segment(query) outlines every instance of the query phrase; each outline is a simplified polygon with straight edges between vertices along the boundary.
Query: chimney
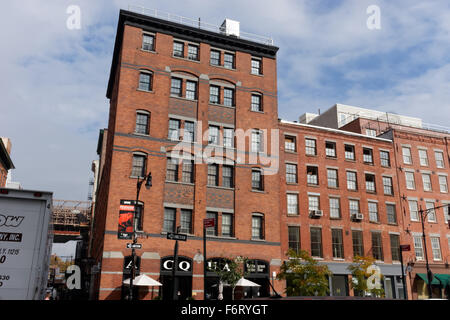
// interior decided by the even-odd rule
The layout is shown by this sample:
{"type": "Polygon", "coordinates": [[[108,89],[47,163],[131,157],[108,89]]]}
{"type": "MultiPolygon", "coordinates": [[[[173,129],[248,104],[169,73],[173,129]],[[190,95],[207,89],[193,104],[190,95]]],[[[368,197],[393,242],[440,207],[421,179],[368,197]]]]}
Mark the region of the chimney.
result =
{"type": "Polygon", "coordinates": [[[221,31],[228,36],[232,36],[239,37],[240,31],[240,22],[229,19],[225,19],[220,28],[221,31]]]}
{"type": "Polygon", "coordinates": [[[9,138],[1,137],[3,143],[9,155],[10,153],[11,155],[11,146],[12,148],[11,140],[9,138]]]}

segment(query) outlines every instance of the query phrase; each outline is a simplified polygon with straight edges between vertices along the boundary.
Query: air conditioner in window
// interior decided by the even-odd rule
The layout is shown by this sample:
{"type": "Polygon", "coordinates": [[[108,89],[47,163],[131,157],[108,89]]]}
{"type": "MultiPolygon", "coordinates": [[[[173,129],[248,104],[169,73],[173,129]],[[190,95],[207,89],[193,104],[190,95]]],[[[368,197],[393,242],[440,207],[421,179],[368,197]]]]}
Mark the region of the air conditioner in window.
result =
{"type": "Polygon", "coordinates": [[[323,211],[321,210],[310,210],[309,213],[310,213],[310,217],[319,217],[323,216],[323,211]]]}
{"type": "Polygon", "coordinates": [[[362,213],[352,213],[352,219],[355,220],[363,220],[364,216],[362,213]]]}

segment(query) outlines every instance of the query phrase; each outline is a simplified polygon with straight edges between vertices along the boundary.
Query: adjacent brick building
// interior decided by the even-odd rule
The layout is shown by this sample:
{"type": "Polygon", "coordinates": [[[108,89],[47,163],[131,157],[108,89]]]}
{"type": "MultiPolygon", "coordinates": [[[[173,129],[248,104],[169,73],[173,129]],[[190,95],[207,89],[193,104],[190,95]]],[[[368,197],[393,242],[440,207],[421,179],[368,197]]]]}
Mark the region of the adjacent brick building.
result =
{"type": "Polygon", "coordinates": [[[6,138],[0,138],[0,187],[5,187],[9,170],[14,169],[14,165],[10,157],[11,149],[11,143],[10,139],[6,138]]]}
{"type": "MultiPolygon", "coordinates": [[[[203,218],[213,218],[216,226],[207,230],[207,261],[209,266],[240,256],[249,258],[247,278],[260,284],[259,295],[266,296],[275,291],[283,294],[286,284],[275,279],[288,249],[307,249],[314,258],[327,265],[334,274],[329,280],[331,296],[354,295],[350,287],[351,275],[347,268],[355,255],[370,255],[375,257],[384,277],[382,284],[389,298],[402,298],[405,288],[411,299],[423,296],[422,262],[417,260],[420,247],[414,237],[420,233],[420,223],[411,218],[410,203],[416,200],[419,208],[431,201],[434,205],[450,202],[447,185],[441,177],[448,177],[448,134],[422,129],[420,119],[398,116],[396,124],[382,119],[383,113],[365,109],[364,115],[376,114],[376,117],[347,115],[364,109],[338,104],[321,115],[305,114],[298,123],[278,120],[276,55],[278,48],[269,43],[245,39],[236,21],[226,20],[221,28],[213,31],[127,11],[121,11],[107,93],[110,104],[109,127],[101,131],[98,148],[99,156],[95,211],[90,253],[97,269],[93,290],[98,299],[123,299],[128,293],[128,288],[122,285],[123,280],[130,277],[130,235],[125,228],[119,229],[119,222],[137,206],[137,232],[142,249],[138,250],[138,273],[149,275],[162,283],[163,287],[138,292],[140,299],[150,299],[158,295],[171,300],[174,241],[166,239],[169,232],[187,233],[187,241],[178,243],[179,264],[176,268],[180,298],[217,298],[217,276],[211,269],[206,272],[206,295],[204,291],[203,254],[203,218]],[[411,268],[404,288],[401,277],[399,244],[409,244],[414,250],[404,256],[411,268]],[[152,173],[153,183],[150,189],[142,188],[136,204],[136,179],[146,177],[148,172],[152,173]],[[414,172],[417,187],[410,189],[404,172],[414,172]],[[411,147],[411,163],[402,163],[404,147],[411,147]],[[419,150],[428,150],[428,165],[419,166],[425,154],[419,150]],[[423,175],[429,175],[430,182],[418,184],[423,175]],[[423,190],[422,185],[432,185],[431,191],[423,190]]],[[[428,254],[436,274],[448,274],[449,232],[443,216],[436,212],[436,221],[427,221],[429,247],[428,254]],[[437,242],[429,237],[438,238],[441,259],[434,259],[438,256],[437,242]]],[[[240,294],[254,294],[250,289],[240,294]]],[[[231,293],[225,287],[225,298],[231,293]]]]}

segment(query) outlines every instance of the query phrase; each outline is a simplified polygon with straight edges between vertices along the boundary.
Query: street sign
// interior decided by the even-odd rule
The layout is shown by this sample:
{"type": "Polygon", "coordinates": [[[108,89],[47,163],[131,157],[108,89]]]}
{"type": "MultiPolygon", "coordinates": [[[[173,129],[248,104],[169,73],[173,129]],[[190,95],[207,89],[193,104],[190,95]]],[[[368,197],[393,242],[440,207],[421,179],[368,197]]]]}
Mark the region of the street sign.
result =
{"type": "Polygon", "coordinates": [[[127,243],[127,248],[130,249],[142,249],[142,244],[137,244],[137,243],[135,244],[131,243],[127,243]]]}
{"type": "Polygon", "coordinates": [[[213,218],[203,219],[204,228],[214,227],[215,225],[215,219],[213,218]]]}
{"type": "Polygon", "coordinates": [[[400,245],[401,252],[402,251],[411,251],[411,249],[410,245],[400,245]]]}
{"type": "Polygon", "coordinates": [[[167,239],[173,240],[186,241],[187,239],[187,235],[183,234],[171,233],[167,233],[167,239]]]}

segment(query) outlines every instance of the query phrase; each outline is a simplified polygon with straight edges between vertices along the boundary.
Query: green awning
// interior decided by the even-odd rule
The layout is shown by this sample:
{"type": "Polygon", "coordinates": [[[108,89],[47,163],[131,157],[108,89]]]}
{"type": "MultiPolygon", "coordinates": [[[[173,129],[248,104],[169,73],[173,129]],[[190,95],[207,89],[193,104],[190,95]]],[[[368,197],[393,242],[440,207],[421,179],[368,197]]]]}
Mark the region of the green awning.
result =
{"type": "MultiPolygon", "coordinates": [[[[424,280],[427,285],[428,283],[427,274],[423,273],[419,273],[415,274],[418,276],[423,280],[424,280]]],[[[441,284],[439,280],[436,278],[436,274],[435,273],[433,279],[431,283],[433,285],[439,285],[441,284]]]]}
{"type": "Polygon", "coordinates": [[[447,287],[445,286],[450,285],[450,274],[435,274],[435,276],[441,283],[443,287],[447,287]]]}

